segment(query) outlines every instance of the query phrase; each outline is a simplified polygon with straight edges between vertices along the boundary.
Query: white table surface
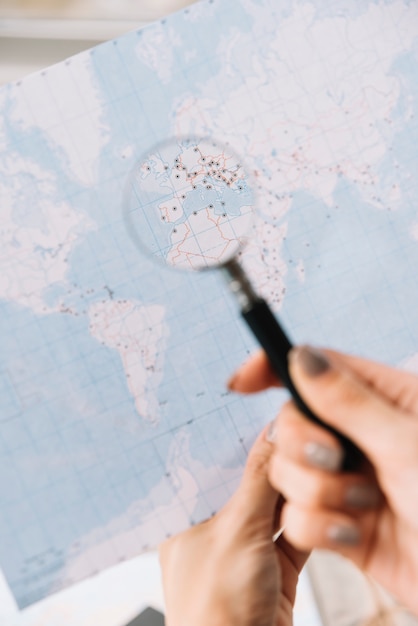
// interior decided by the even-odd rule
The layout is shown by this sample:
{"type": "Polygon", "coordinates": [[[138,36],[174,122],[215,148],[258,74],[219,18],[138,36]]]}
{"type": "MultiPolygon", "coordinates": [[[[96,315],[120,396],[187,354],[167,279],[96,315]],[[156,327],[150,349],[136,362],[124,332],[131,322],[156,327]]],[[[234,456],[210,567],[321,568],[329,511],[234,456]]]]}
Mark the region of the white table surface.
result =
{"type": "MultiPolygon", "coordinates": [[[[150,606],[163,612],[164,606],[158,557],[155,553],[149,553],[105,571],[94,577],[69,588],[19,612],[9,591],[5,580],[0,575],[0,626],[124,626],[146,607],[150,606]]],[[[307,573],[303,573],[300,580],[295,612],[294,626],[322,626],[313,596],[307,573]]]]}

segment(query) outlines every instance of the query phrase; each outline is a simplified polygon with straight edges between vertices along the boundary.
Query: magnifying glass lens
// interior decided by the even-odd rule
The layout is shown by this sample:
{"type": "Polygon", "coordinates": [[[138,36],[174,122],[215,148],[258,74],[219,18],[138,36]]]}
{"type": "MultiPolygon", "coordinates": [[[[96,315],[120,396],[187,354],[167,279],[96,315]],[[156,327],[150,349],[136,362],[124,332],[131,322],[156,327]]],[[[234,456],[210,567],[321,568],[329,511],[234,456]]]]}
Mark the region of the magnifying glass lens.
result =
{"type": "Polygon", "coordinates": [[[234,257],[243,245],[253,221],[253,209],[254,201],[249,176],[238,157],[227,147],[210,140],[190,138],[173,139],[154,148],[135,165],[128,182],[125,206],[125,215],[131,235],[144,250],[168,264],[179,268],[200,270],[222,265],[234,257]]]}

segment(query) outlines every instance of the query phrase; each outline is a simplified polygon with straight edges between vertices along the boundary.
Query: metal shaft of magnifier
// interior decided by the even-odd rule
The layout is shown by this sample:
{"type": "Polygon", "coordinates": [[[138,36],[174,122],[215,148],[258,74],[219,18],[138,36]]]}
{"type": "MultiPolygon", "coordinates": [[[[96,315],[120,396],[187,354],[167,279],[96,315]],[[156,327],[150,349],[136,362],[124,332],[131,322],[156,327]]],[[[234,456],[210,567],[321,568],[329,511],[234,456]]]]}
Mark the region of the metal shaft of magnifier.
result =
{"type": "Polygon", "coordinates": [[[230,289],[237,299],[242,317],[264,350],[275,372],[284,386],[288,389],[294,402],[300,411],[311,420],[329,431],[337,437],[345,452],[343,466],[344,471],[351,471],[357,469],[364,460],[363,455],[353,442],[317,417],[300,396],[290,376],[288,362],[288,355],[293,346],[266,301],[256,294],[248,278],[240,264],[234,258],[220,266],[229,284],[230,289]]]}

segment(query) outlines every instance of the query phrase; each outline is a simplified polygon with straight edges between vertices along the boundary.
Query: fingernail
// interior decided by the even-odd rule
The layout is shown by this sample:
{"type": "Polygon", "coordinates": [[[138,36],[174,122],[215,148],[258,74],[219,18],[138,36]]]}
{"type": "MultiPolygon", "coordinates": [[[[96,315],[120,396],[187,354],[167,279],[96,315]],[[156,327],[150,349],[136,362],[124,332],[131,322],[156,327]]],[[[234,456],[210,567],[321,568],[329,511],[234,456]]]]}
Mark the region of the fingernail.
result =
{"type": "Polygon", "coordinates": [[[302,369],[307,376],[314,377],[319,376],[330,368],[330,362],[323,353],[316,349],[309,346],[301,346],[299,347],[293,348],[289,354],[289,363],[297,363],[302,369]]]}
{"type": "Polygon", "coordinates": [[[266,434],[266,439],[269,443],[273,443],[275,442],[276,432],[276,424],[274,419],[273,421],[271,421],[267,429],[266,434]]]}
{"type": "Polygon", "coordinates": [[[355,526],[351,525],[332,525],[327,530],[327,535],[328,539],[335,543],[349,545],[357,545],[360,541],[361,537],[359,529],[355,526]]]}
{"type": "Polygon", "coordinates": [[[304,452],[305,458],[308,464],[314,467],[328,471],[336,472],[341,468],[343,460],[344,452],[339,448],[330,447],[314,442],[308,442],[304,448],[304,452]]]}
{"type": "Polygon", "coordinates": [[[365,484],[361,485],[353,485],[348,488],[345,497],[346,504],[353,507],[361,509],[374,508],[380,503],[380,493],[375,485],[365,484]]]}

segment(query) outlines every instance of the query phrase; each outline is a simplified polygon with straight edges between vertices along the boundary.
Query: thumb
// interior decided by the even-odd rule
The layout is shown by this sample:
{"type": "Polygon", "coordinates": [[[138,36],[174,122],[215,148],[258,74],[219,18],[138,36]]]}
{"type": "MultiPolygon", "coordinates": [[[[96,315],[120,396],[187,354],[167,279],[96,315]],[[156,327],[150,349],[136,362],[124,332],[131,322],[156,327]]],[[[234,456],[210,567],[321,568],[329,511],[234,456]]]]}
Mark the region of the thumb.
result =
{"type": "Polygon", "coordinates": [[[260,434],[253,445],[249,453],[241,482],[230,503],[232,507],[247,519],[250,518],[265,519],[273,524],[275,514],[279,496],[276,490],[271,486],[268,476],[268,472],[270,461],[274,446],[269,439],[272,438],[270,434],[272,427],[270,424],[260,434]]]}
{"type": "Polygon", "coordinates": [[[324,421],[345,435],[361,448],[375,465],[380,465],[389,453],[392,458],[397,449],[403,455],[405,451],[403,446],[405,442],[400,440],[409,439],[409,428],[400,428],[402,422],[407,422],[406,415],[352,371],[342,366],[337,359],[333,360],[320,351],[307,346],[303,346],[292,350],[289,356],[289,369],[292,380],[308,406],[324,421]]]}

